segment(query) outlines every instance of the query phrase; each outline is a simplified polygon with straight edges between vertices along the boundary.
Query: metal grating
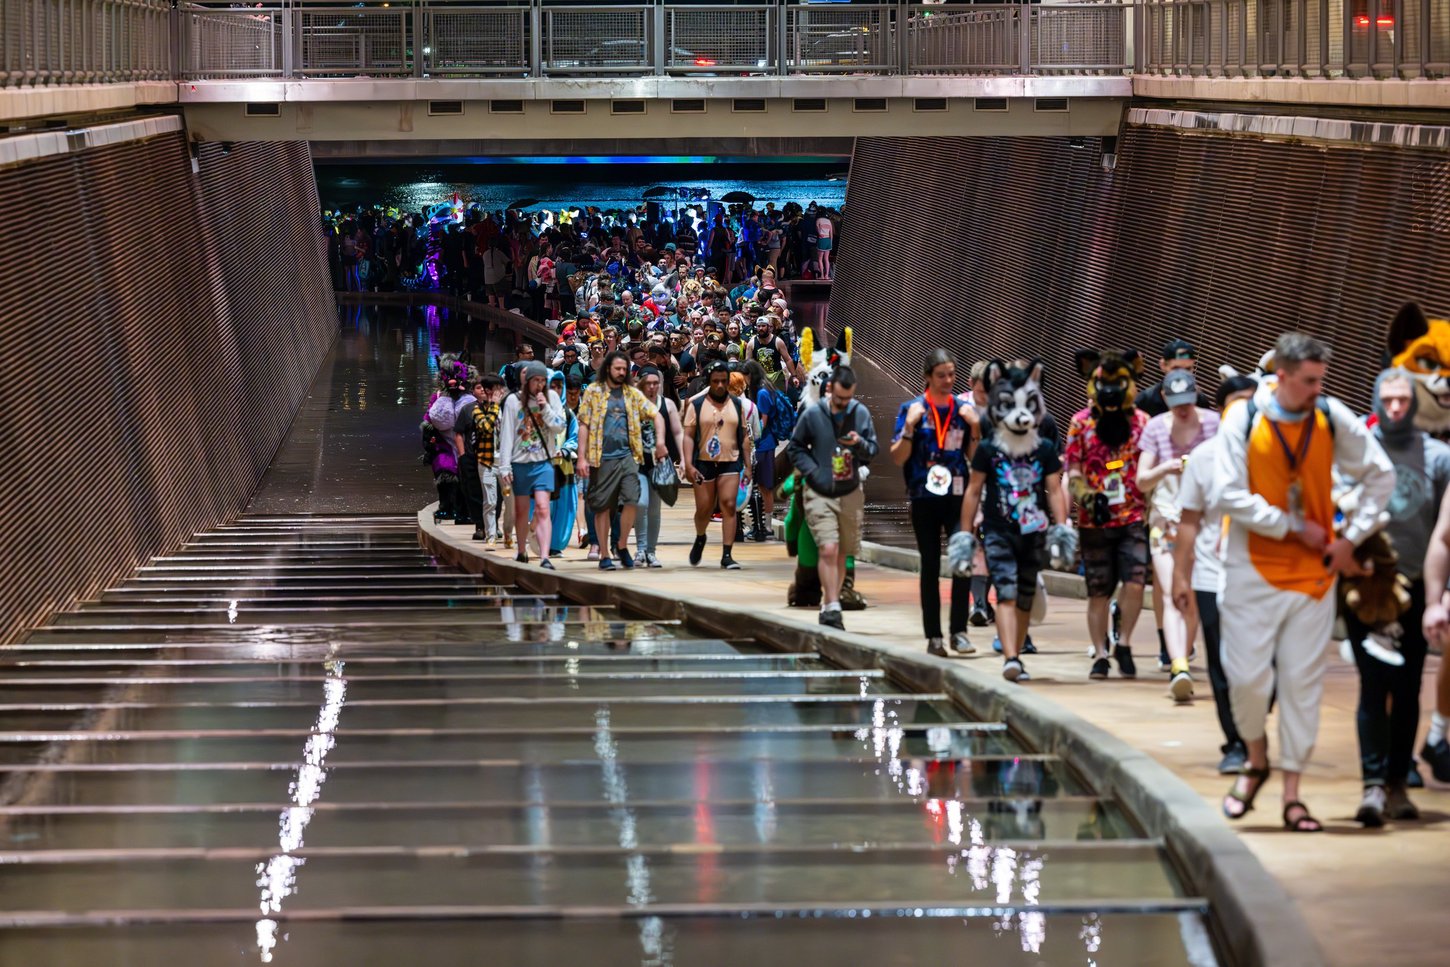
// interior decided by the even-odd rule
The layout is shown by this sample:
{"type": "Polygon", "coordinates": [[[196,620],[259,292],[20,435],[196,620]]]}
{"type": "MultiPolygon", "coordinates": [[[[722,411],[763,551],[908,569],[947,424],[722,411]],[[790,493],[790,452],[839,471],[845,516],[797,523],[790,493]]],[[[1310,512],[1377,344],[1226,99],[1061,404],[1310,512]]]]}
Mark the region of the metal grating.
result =
{"type": "Polygon", "coordinates": [[[1021,66],[1019,23],[1021,7],[1017,5],[981,6],[932,6],[914,10],[909,19],[907,41],[910,72],[915,73],[969,74],[990,73],[1017,73],[1021,66]]]}
{"type": "Polygon", "coordinates": [[[786,7],[790,70],[804,72],[857,72],[875,69],[889,69],[894,66],[895,56],[893,8],[888,6],[856,6],[841,8],[818,5],[786,7]]]}
{"type": "Polygon", "coordinates": [[[649,8],[600,6],[579,8],[547,8],[543,9],[543,70],[556,72],[638,72],[651,65],[649,8]]]}
{"type": "Polygon", "coordinates": [[[388,9],[322,8],[307,7],[293,14],[299,23],[300,72],[315,75],[382,75],[411,73],[407,11],[388,9]]]}
{"type": "Polygon", "coordinates": [[[431,73],[441,75],[466,75],[528,71],[529,12],[527,7],[488,8],[449,6],[425,9],[428,68],[431,73]]]}
{"type": "Polygon", "coordinates": [[[45,613],[95,591],[152,555],[239,511],[269,462],[335,333],[309,152],[305,144],[237,144],[226,157],[215,146],[202,151],[199,177],[193,176],[184,136],[178,133],[47,158],[0,171],[0,209],[35,231],[8,234],[0,245],[0,313],[11,350],[0,363],[0,445],[10,457],[0,468],[0,507],[6,580],[0,590],[0,640],[9,640],[45,613]],[[54,214],[61,209],[84,212],[84,245],[54,214]]]}
{"type": "Polygon", "coordinates": [[[181,52],[189,76],[195,78],[219,78],[244,76],[280,76],[284,73],[283,50],[283,17],[281,9],[200,10],[189,8],[180,12],[181,52]]]}
{"type": "Polygon", "coordinates": [[[747,71],[764,71],[769,63],[773,21],[771,8],[726,7],[670,7],[665,10],[667,33],[666,65],[672,70],[709,72],[720,69],[731,68],[747,71]]]}
{"type": "Polygon", "coordinates": [[[1127,6],[1097,6],[1088,8],[1031,6],[1031,41],[1030,62],[1034,71],[1121,70],[1128,61],[1125,42],[1127,6]]]}
{"type": "Polygon", "coordinates": [[[1450,275],[1425,269],[1441,264],[1450,234],[1450,156],[1404,148],[1331,147],[1129,126],[1118,140],[1116,171],[1103,172],[1099,140],[1074,149],[1068,139],[858,138],[848,188],[849,231],[842,233],[829,319],[831,330],[852,324],[861,350],[911,387],[918,384],[922,355],[933,346],[948,346],[964,361],[1040,353],[1048,363],[1047,393],[1052,411],[1062,420],[1084,404],[1071,353],[1082,346],[1133,346],[1152,356],[1166,339],[1181,334],[1198,345],[1205,385],[1212,391],[1221,362],[1250,369],[1278,332],[1297,328],[1325,337],[1337,348],[1329,389],[1363,411],[1380,363],[1384,329],[1402,301],[1414,298],[1440,314],[1450,313],[1450,275]]]}

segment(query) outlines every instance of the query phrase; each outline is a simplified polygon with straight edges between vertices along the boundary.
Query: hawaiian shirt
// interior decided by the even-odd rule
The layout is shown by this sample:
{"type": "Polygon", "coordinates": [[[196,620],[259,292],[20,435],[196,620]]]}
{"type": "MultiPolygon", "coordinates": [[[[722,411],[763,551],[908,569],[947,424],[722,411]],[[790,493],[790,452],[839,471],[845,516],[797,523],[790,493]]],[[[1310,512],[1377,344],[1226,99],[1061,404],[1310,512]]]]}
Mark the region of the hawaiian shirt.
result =
{"type": "MultiPolygon", "coordinates": [[[[589,450],[586,456],[591,466],[598,466],[602,461],[604,437],[604,424],[608,408],[609,392],[605,380],[590,383],[585,389],[578,410],[578,420],[588,431],[589,450]]],[[[641,392],[633,387],[627,385],[623,387],[630,448],[637,463],[644,464],[644,454],[642,438],[642,427],[645,422],[652,422],[658,410],[641,392]]]]}
{"type": "Polygon", "coordinates": [[[1092,509],[1079,502],[1076,510],[1077,522],[1080,527],[1119,527],[1143,521],[1146,503],[1136,481],[1140,449],[1140,439],[1149,419],[1148,415],[1136,409],[1130,411],[1131,428],[1128,441],[1115,450],[1103,442],[1096,432],[1096,421],[1089,409],[1083,409],[1072,417],[1063,458],[1064,465],[1079,468],[1090,490],[1107,494],[1110,519],[1105,525],[1094,524],[1092,509]]]}

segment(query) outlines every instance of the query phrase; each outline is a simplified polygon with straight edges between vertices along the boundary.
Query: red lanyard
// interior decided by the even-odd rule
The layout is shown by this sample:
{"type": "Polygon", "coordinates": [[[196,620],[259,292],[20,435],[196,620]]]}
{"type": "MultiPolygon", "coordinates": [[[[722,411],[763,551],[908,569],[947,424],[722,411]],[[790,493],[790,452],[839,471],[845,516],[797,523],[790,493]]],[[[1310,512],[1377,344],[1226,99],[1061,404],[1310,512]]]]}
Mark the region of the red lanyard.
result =
{"type": "Polygon", "coordinates": [[[945,449],[945,445],[951,422],[951,397],[948,397],[948,417],[943,421],[929,394],[924,394],[924,400],[928,410],[931,414],[938,455],[945,449]]]}

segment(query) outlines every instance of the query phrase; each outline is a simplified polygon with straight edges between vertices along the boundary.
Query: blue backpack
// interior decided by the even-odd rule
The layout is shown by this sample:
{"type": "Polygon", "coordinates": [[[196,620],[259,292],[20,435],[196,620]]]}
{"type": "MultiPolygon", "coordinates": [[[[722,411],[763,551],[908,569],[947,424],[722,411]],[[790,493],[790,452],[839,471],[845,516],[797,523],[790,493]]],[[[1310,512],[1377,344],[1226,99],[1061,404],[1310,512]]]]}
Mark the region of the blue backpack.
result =
{"type": "Polygon", "coordinates": [[[778,442],[790,440],[797,418],[797,411],[783,392],[770,388],[770,405],[768,431],[771,437],[778,442]]]}

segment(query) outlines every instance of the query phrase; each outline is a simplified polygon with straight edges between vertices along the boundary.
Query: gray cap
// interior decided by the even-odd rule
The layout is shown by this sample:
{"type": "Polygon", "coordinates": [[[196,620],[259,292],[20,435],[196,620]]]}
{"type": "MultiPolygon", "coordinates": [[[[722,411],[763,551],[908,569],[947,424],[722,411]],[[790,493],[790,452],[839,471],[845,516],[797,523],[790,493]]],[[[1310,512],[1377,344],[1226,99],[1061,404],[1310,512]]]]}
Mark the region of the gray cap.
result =
{"type": "Polygon", "coordinates": [[[1198,396],[1198,389],[1194,375],[1186,370],[1174,370],[1166,375],[1163,382],[1163,400],[1170,407],[1196,403],[1198,396]]]}
{"type": "Polygon", "coordinates": [[[525,385],[530,380],[537,377],[547,380],[549,375],[549,370],[542,362],[536,361],[530,361],[523,367],[522,378],[525,385]]]}

